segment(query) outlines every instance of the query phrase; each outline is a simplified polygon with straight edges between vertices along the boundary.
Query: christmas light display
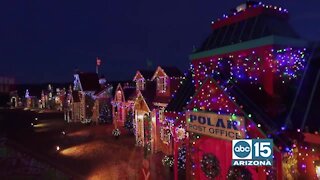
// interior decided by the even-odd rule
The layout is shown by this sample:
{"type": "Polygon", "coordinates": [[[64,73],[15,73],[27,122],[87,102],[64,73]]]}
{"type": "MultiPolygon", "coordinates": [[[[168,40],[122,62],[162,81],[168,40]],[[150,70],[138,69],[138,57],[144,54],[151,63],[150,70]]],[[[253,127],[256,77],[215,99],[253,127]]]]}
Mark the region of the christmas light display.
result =
{"type": "MultiPolygon", "coordinates": [[[[203,87],[197,95],[196,93],[194,97],[192,100],[189,104],[190,107],[196,107],[198,108],[193,108],[193,111],[204,110],[211,111],[215,110],[219,111],[216,113],[221,114],[221,113],[233,115],[234,114],[239,114],[238,109],[235,104],[230,103],[228,96],[226,96],[225,92],[216,86],[212,80],[208,81],[210,82],[206,82],[206,85],[204,89],[203,87]]],[[[235,101],[235,97],[230,97],[231,99],[235,101]]]]}
{"type": "Polygon", "coordinates": [[[186,167],[186,147],[184,146],[180,147],[178,149],[178,166],[179,170],[184,170],[186,167]]]}
{"type": "Polygon", "coordinates": [[[240,119],[234,122],[241,123],[245,123],[246,127],[240,129],[247,134],[247,139],[250,132],[250,138],[256,137],[260,137],[264,134],[261,130],[262,127],[261,124],[255,124],[252,118],[252,114],[245,114],[242,109],[242,106],[237,105],[234,97],[229,96],[228,93],[219,88],[217,84],[214,80],[208,79],[210,80],[205,81],[200,90],[198,90],[190,102],[188,107],[193,107],[192,111],[200,111],[198,110],[214,112],[218,114],[230,115],[230,120],[240,119]],[[241,116],[247,117],[245,119],[239,118],[241,116]]]}
{"type": "MultiPolygon", "coordinates": [[[[195,54],[190,67],[192,74],[192,82],[195,86],[196,92],[187,104],[186,111],[202,111],[213,112],[219,114],[230,115],[231,119],[241,116],[246,117],[242,120],[246,127],[240,130],[245,132],[247,138],[271,138],[280,134],[278,131],[267,134],[263,133],[269,130],[268,124],[262,123],[255,123],[255,115],[244,111],[244,107],[238,103],[236,98],[232,96],[230,89],[239,84],[245,84],[250,85],[254,88],[258,88],[257,95],[261,92],[273,95],[273,91],[275,82],[281,82],[284,84],[300,77],[306,65],[306,48],[297,48],[272,45],[268,45],[245,50],[211,56],[202,56],[206,53],[200,54],[195,54]]],[[[199,148],[202,144],[197,144],[201,136],[194,133],[190,133],[189,140],[190,151],[186,154],[190,157],[191,173],[194,176],[200,167],[208,178],[214,178],[212,175],[219,171],[218,160],[208,156],[204,156],[199,164],[199,159],[193,154],[202,153],[203,150],[199,148]]],[[[293,174],[292,170],[296,162],[297,169],[294,173],[301,171],[307,172],[308,164],[305,160],[311,154],[300,152],[295,158],[289,153],[287,159],[283,159],[288,166],[283,168],[291,169],[283,171],[293,174]]],[[[252,175],[248,169],[235,167],[229,169],[227,179],[251,179],[252,175]]],[[[224,18],[228,18],[239,14],[249,8],[263,8],[278,11],[287,15],[287,10],[273,6],[268,6],[261,3],[249,5],[243,9],[229,16],[225,14],[224,18]]],[[[259,170],[263,170],[268,179],[273,179],[277,178],[277,167],[266,167],[259,170]]],[[[179,124],[179,116],[183,116],[184,112],[170,112],[171,116],[165,118],[167,122],[172,122],[179,124]]],[[[184,124],[181,122],[182,126],[175,128],[175,138],[179,143],[182,138],[184,124]]],[[[291,151],[289,147],[276,149],[279,150],[291,151]]],[[[285,131],[287,127],[283,126],[280,130],[285,131]]],[[[283,145],[288,142],[276,142],[283,145]]],[[[275,161],[281,161],[282,159],[276,158],[275,161]]],[[[175,93],[171,96],[175,99],[175,93]]]]}
{"type": "Polygon", "coordinates": [[[264,53],[253,51],[227,55],[223,57],[212,57],[205,61],[194,61],[191,67],[194,73],[193,76],[196,87],[199,87],[207,77],[214,77],[220,79],[225,80],[219,84],[224,88],[229,81],[238,82],[242,80],[246,80],[253,84],[261,84],[263,78],[266,74],[270,72],[273,74],[278,75],[279,78],[282,78],[282,82],[296,78],[297,78],[304,68],[306,63],[305,49],[288,48],[275,50],[271,48],[266,50],[268,53],[264,52],[264,53]]]}
{"type": "Polygon", "coordinates": [[[152,133],[151,119],[149,115],[144,115],[143,121],[144,123],[144,130],[145,150],[146,154],[150,152],[151,150],[151,131],[152,133]]]}

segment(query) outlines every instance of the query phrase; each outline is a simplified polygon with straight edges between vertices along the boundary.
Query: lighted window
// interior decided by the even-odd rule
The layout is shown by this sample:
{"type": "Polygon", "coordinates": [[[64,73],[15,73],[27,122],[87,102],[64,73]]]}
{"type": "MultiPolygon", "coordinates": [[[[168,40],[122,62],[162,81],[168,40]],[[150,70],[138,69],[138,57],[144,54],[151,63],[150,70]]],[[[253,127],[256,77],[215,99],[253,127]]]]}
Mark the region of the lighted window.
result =
{"type": "Polygon", "coordinates": [[[166,77],[158,77],[157,80],[157,90],[160,92],[166,92],[166,77]]]}
{"type": "Polygon", "coordinates": [[[145,83],[144,79],[138,79],[136,82],[136,88],[139,90],[144,90],[145,88],[145,83]]]}

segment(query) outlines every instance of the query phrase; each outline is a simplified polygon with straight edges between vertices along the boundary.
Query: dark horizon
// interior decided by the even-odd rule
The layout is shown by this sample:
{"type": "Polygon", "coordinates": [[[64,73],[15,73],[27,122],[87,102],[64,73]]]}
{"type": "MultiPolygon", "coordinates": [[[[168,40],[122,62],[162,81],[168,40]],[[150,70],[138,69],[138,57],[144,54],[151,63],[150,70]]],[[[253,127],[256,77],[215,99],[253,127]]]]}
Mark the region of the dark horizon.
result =
{"type": "MultiPolygon", "coordinates": [[[[207,0],[199,2],[191,1],[172,1],[151,2],[143,0],[136,2],[128,1],[124,2],[99,0],[94,3],[86,2],[79,2],[75,3],[54,1],[48,2],[40,1],[36,2],[14,1],[3,2],[0,13],[0,22],[2,26],[0,32],[3,36],[0,45],[1,75],[11,76],[15,77],[18,84],[33,83],[33,84],[50,83],[72,82],[74,69],[78,68],[82,71],[95,71],[95,59],[99,56],[102,60],[101,72],[106,76],[109,81],[130,80],[138,69],[147,69],[148,64],[152,63],[154,70],[158,65],[177,66],[182,72],[186,71],[190,62],[188,58],[194,47],[198,47],[210,33],[211,21],[221,17],[225,13],[245,1],[228,1],[219,3],[207,0]]],[[[312,41],[320,40],[320,27],[313,24],[320,20],[318,9],[320,2],[315,0],[308,1],[308,3],[299,0],[283,1],[270,0],[262,2],[283,7],[289,11],[291,25],[302,38],[312,41]]]]}

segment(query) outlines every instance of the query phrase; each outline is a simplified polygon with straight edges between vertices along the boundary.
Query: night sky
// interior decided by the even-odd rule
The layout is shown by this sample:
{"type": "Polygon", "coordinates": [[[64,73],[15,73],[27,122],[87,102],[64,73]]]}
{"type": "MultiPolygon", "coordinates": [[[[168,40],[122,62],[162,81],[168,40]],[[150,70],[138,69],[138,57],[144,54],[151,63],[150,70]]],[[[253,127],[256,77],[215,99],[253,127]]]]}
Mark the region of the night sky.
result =
{"type": "MultiPolygon", "coordinates": [[[[198,47],[210,33],[211,21],[221,17],[223,13],[246,1],[232,0],[221,1],[217,0],[164,0],[160,1],[140,0],[108,0],[78,1],[36,0],[32,1],[20,0],[3,0],[0,4],[0,38],[0,75],[14,76],[18,83],[63,82],[72,81],[74,69],[78,68],[82,71],[95,71],[95,59],[98,55],[102,60],[101,72],[110,80],[132,79],[137,69],[146,69],[148,62],[152,62],[154,69],[157,65],[178,66],[183,72],[187,69],[189,62],[188,55],[192,52],[193,46],[198,47]]],[[[267,4],[279,5],[289,10],[292,27],[304,38],[310,40],[320,40],[320,0],[271,0],[273,1],[262,1],[267,4]]]]}

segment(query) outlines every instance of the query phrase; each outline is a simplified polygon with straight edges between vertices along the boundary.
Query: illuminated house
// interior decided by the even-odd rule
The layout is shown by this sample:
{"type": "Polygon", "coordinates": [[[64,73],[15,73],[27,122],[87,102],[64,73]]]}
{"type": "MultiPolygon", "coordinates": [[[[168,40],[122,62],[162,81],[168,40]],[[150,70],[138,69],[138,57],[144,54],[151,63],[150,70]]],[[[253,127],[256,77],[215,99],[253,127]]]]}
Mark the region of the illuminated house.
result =
{"type": "Polygon", "coordinates": [[[137,96],[134,107],[135,113],[135,122],[136,137],[137,145],[145,147],[146,152],[150,152],[167,151],[171,149],[166,147],[168,146],[165,137],[162,137],[160,131],[166,131],[162,128],[164,123],[165,123],[163,115],[164,109],[172,97],[172,95],[179,85],[181,80],[183,79],[183,75],[180,70],[174,67],[162,67],[158,66],[155,72],[147,71],[137,71],[134,80],[136,84],[137,90],[137,96]]]}
{"type": "Polygon", "coordinates": [[[134,102],[136,95],[136,88],[128,83],[125,83],[122,85],[119,83],[115,91],[115,93],[112,101],[111,102],[112,106],[112,110],[113,122],[116,128],[117,127],[123,127],[127,118],[127,115],[134,112],[134,102]]]}
{"type": "Polygon", "coordinates": [[[153,109],[153,105],[152,103],[154,99],[155,95],[155,84],[151,79],[154,73],[154,71],[146,70],[138,70],[135,75],[133,79],[136,85],[136,97],[134,103],[134,118],[133,125],[135,130],[136,144],[139,146],[143,146],[148,145],[148,147],[151,151],[151,147],[153,144],[153,142],[151,142],[151,136],[153,136],[150,131],[152,127],[151,117],[151,113],[153,109]]]}
{"type": "Polygon", "coordinates": [[[135,117],[134,120],[134,125],[136,133],[135,132],[136,137],[136,141],[138,146],[144,146],[149,151],[153,151],[155,146],[155,142],[154,139],[156,135],[156,131],[153,130],[156,128],[155,123],[155,114],[153,102],[156,92],[156,86],[155,82],[151,81],[145,83],[145,88],[142,90],[137,90],[137,96],[134,102],[134,113],[135,117]]]}
{"type": "Polygon", "coordinates": [[[155,143],[155,147],[154,148],[156,152],[159,151],[166,153],[172,148],[168,148],[169,142],[167,142],[168,138],[161,132],[168,132],[167,125],[167,121],[164,121],[164,111],[168,104],[171,100],[173,95],[178,88],[180,84],[184,77],[180,70],[175,67],[169,67],[159,66],[156,70],[152,78],[152,80],[156,82],[156,96],[153,102],[154,107],[155,123],[155,135],[154,139],[155,143]]]}
{"type": "Polygon", "coordinates": [[[24,97],[24,108],[31,109],[37,108],[38,106],[38,98],[36,96],[32,96],[29,91],[30,90],[26,89],[24,97]]]}
{"type": "MultiPolygon", "coordinates": [[[[63,103],[64,119],[65,121],[70,122],[71,122],[72,113],[73,111],[72,112],[73,108],[72,103],[73,102],[77,101],[74,99],[73,98],[79,97],[77,96],[74,97],[72,89],[72,86],[70,85],[68,90],[65,94],[64,100],[63,103]]],[[[79,100],[78,101],[79,103],[79,100]]]]}
{"type": "Polygon", "coordinates": [[[107,98],[111,98],[111,94],[110,87],[104,85],[106,82],[103,77],[99,79],[98,74],[94,73],[86,73],[80,72],[75,74],[74,75],[74,85],[72,93],[71,103],[72,109],[72,114],[71,121],[75,122],[80,121],[84,123],[93,122],[97,123],[99,119],[100,113],[100,108],[104,106],[99,105],[104,98],[107,102],[107,98]]]}
{"type": "Polygon", "coordinates": [[[16,90],[10,93],[12,98],[18,100],[18,102],[13,102],[16,106],[16,108],[22,107],[35,109],[42,110],[46,110],[61,111],[63,108],[63,104],[65,100],[65,94],[66,96],[65,87],[69,86],[69,84],[65,83],[58,83],[48,84],[44,83],[42,84],[22,84],[16,85],[16,90]],[[26,95],[26,90],[28,90],[28,92],[26,95]],[[56,87],[55,89],[52,87],[56,87]]]}
{"type": "MultiPolygon", "coordinates": [[[[282,8],[249,1],[233,10],[216,21],[212,23],[212,32],[199,49],[189,56],[191,60],[190,74],[180,87],[172,100],[166,108],[165,116],[171,138],[175,168],[175,179],[180,174],[181,170],[195,179],[224,179],[228,178],[255,179],[281,179],[289,176],[284,171],[283,159],[288,153],[291,159],[293,148],[289,148],[292,140],[280,130],[284,130],[295,127],[295,122],[287,118],[294,100],[296,88],[299,84],[308,61],[306,54],[308,45],[306,41],[301,40],[289,25],[287,10],[282,8]],[[231,167],[232,158],[232,147],[231,140],[240,138],[272,138],[275,144],[273,166],[247,167],[231,167]],[[189,117],[202,116],[222,120],[217,128],[220,133],[212,133],[205,130],[211,128],[204,125],[195,127],[189,117]],[[186,149],[186,153],[180,153],[181,149],[186,149]],[[190,156],[180,156],[189,152],[190,156]],[[186,161],[185,165],[181,165],[180,161],[186,161]],[[184,129],[188,132],[184,135],[184,129]]],[[[306,163],[297,169],[296,173],[300,172],[300,177],[310,177],[315,174],[313,166],[313,173],[301,170],[311,168],[311,164],[306,163]]],[[[313,152],[314,158],[318,152],[313,152]]],[[[316,76],[311,76],[316,80],[316,76]]]]}
{"type": "Polygon", "coordinates": [[[56,88],[56,93],[53,98],[54,102],[54,110],[62,111],[63,109],[63,105],[66,99],[65,100],[66,95],[66,91],[65,88],[59,89],[61,88],[56,88]]]}
{"type": "Polygon", "coordinates": [[[51,84],[48,84],[48,86],[46,90],[42,90],[41,93],[41,98],[39,102],[40,103],[39,108],[46,109],[53,109],[54,107],[55,102],[54,102],[55,100],[53,96],[53,88],[51,84]]]}

